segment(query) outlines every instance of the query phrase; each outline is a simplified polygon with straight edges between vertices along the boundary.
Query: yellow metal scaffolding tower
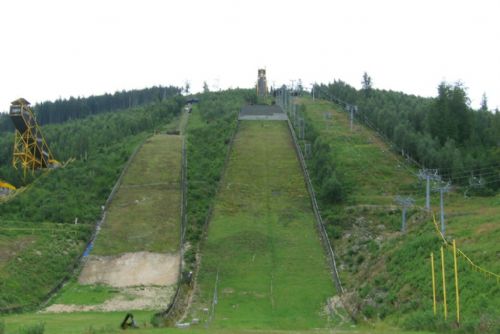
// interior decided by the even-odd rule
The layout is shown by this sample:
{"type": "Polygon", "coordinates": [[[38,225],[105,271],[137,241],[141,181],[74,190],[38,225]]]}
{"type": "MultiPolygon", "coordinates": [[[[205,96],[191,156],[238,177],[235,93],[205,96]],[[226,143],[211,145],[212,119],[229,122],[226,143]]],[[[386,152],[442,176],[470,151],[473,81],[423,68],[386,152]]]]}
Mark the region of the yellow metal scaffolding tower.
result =
{"type": "Polygon", "coordinates": [[[60,164],[54,158],[51,151],[42,134],[41,129],[36,120],[35,116],[30,107],[30,103],[23,98],[19,98],[11,103],[10,111],[9,115],[15,127],[15,137],[12,163],[15,168],[22,167],[25,177],[28,171],[34,172],[37,168],[49,168],[58,166],[60,164]]]}

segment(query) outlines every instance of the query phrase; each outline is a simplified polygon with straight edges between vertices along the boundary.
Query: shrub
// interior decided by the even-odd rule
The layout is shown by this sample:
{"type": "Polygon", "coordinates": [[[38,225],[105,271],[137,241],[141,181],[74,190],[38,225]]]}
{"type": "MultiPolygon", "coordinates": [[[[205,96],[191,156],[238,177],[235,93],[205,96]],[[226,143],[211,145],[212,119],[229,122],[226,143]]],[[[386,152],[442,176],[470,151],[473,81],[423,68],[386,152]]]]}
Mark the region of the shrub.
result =
{"type": "Polygon", "coordinates": [[[343,185],[338,179],[334,172],[323,184],[320,191],[320,196],[323,201],[328,203],[337,203],[341,202],[345,199],[346,195],[345,194],[345,190],[343,185]]]}
{"type": "Polygon", "coordinates": [[[43,334],[45,331],[45,324],[43,323],[39,323],[35,325],[26,326],[21,328],[20,333],[21,334],[43,334]]]}
{"type": "Polygon", "coordinates": [[[150,320],[151,325],[156,328],[160,327],[162,325],[162,321],[161,316],[157,314],[153,314],[150,320]]]}

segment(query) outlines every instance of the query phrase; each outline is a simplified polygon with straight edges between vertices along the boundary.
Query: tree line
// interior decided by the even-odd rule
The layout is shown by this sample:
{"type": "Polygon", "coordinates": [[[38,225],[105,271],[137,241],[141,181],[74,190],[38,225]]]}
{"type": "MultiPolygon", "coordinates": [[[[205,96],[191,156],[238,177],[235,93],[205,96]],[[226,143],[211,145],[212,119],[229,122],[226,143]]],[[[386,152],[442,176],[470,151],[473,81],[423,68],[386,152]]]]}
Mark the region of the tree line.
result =
{"type": "MultiPolygon", "coordinates": [[[[55,101],[47,101],[34,105],[33,109],[38,121],[41,125],[62,123],[74,119],[79,119],[98,114],[122,109],[126,109],[164,100],[180,94],[183,89],[173,86],[156,86],[137,90],[122,91],[118,91],[113,94],[108,94],[85,97],[71,97],[68,99],[59,99],[55,101]]],[[[0,131],[13,131],[13,126],[7,115],[0,115],[0,131]]]]}
{"type": "Polygon", "coordinates": [[[410,157],[423,167],[437,169],[442,177],[455,183],[466,186],[479,193],[486,194],[495,193],[500,187],[500,112],[489,110],[485,95],[480,109],[476,110],[471,107],[466,88],[460,83],[440,83],[437,90],[437,96],[433,98],[426,98],[393,91],[373,89],[372,79],[365,73],[362,83],[362,88],[358,90],[341,80],[336,80],[332,83],[315,85],[315,92],[323,98],[336,98],[358,107],[356,118],[374,128],[396,146],[398,152],[410,157]]]}

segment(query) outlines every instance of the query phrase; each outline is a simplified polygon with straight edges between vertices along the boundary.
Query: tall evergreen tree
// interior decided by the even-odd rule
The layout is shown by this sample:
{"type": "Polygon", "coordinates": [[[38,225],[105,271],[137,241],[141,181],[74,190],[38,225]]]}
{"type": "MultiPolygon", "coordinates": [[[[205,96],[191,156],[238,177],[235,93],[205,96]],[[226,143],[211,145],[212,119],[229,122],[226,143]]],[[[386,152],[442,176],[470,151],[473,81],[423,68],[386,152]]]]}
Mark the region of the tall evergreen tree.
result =
{"type": "Polygon", "coordinates": [[[366,73],[368,72],[364,72],[363,77],[362,84],[362,88],[366,96],[369,96],[372,89],[372,78],[366,73]]]}

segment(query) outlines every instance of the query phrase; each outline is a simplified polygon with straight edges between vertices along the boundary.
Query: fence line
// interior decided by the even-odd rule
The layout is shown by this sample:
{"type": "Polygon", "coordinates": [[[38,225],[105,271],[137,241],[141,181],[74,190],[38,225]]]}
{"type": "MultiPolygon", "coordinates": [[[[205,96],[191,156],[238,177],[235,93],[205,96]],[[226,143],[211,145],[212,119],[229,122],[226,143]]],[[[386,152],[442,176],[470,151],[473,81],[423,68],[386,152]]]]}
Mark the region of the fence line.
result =
{"type": "Polygon", "coordinates": [[[180,241],[179,248],[179,254],[180,258],[179,265],[177,282],[176,291],[170,303],[167,307],[166,310],[160,313],[159,314],[165,318],[171,317],[173,310],[175,310],[178,304],[180,299],[182,283],[183,267],[184,251],[185,233],[187,221],[187,165],[186,142],[185,136],[183,136],[182,141],[181,175],[181,204],[180,208],[181,214],[180,216],[181,220],[180,232],[179,237],[180,241]]]}
{"type": "Polygon", "coordinates": [[[301,168],[302,169],[310,197],[317,224],[318,229],[325,248],[327,250],[329,262],[331,268],[332,276],[339,294],[343,294],[344,292],[339,276],[334,253],[332,246],[327,234],[317,201],[316,196],[304,158],[302,153],[293,127],[289,119],[287,121],[289,130],[291,134],[295,150],[300,162],[301,168]]]}
{"type": "MultiPolygon", "coordinates": [[[[457,249],[457,253],[465,259],[472,268],[478,272],[483,273],[485,276],[490,277],[490,276],[496,278],[498,284],[499,282],[500,284],[500,275],[499,275],[481,267],[475,264],[463,251],[458,248],[457,249]]],[[[436,221],[434,212],[432,212],[432,217],[434,226],[436,230],[436,231],[441,238],[446,247],[451,246],[452,246],[446,239],[440,230],[438,226],[436,221]]],[[[425,208],[421,208],[422,211],[425,208]]]]}

